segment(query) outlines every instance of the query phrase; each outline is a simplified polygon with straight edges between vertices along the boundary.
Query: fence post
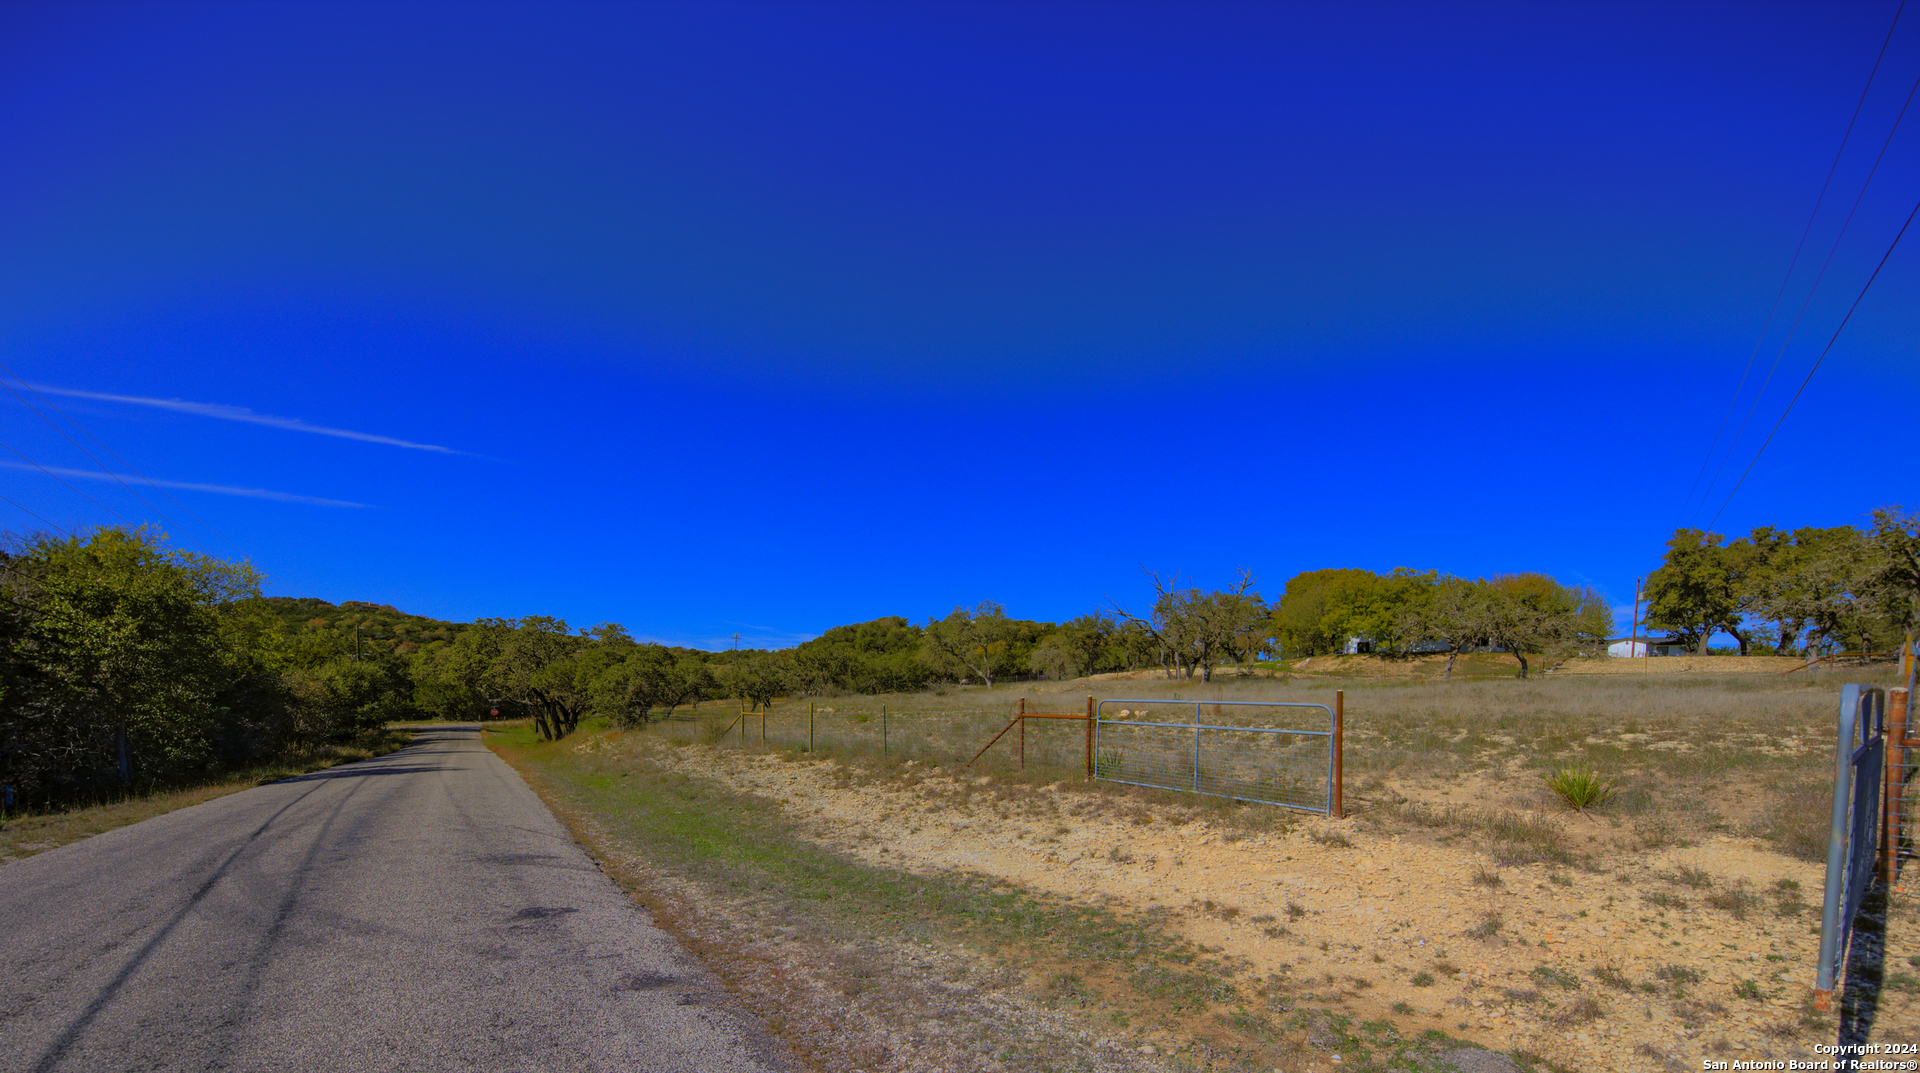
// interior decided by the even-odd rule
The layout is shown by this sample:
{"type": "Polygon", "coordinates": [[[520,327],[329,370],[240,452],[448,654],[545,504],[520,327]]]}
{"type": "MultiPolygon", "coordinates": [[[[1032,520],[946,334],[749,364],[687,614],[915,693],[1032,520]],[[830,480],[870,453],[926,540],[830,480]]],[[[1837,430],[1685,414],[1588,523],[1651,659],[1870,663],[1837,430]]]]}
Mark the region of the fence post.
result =
{"type": "Polygon", "coordinates": [[[888,725],[887,706],[883,704],[883,759],[888,758],[888,725]]]}
{"type": "Polygon", "coordinates": [[[1883,787],[1883,820],[1878,871],[1881,883],[1889,886],[1894,882],[1899,865],[1899,839],[1903,824],[1903,808],[1906,742],[1909,717],[1909,691],[1905,688],[1890,689],[1886,724],[1883,787]]]}
{"type": "Polygon", "coordinates": [[[1085,754],[1086,778],[1091,781],[1094,776],[1094,757],[1093,753],[1094,739],[1095,701],[1092,696],[1087,696],[1086,750],[1085,754]]]}
{"type": "Polygon", "coordinates": [[[1193,792],[1198,793],[1200,786],[1201,740],[1201,703],[1195,702],[1194,710],[1193,774],[1192,787],[1193,792]]]}
{"type": "Polygon", "coordinates": [[[809,702],[809,753],[812,754],[815,750],[815,702],[809,702]]]}
{"type": "Polygon", "coordinates": [[[1343,783],[1344,775],[1343,768],[1344,690],[1336,690],[1336,701],[1334,713],[1333,742],[1332,811],[1335,819],[1344,819],[1343,783]]]}
{"type": "Polygon", "coordinates": [[[1025,738],[1025,698],[1020,698],[1019,703],[1018,755],[1019,759],[1019,768],[1024,772],[1025,738]]]}
{"type": "Polygon", "coordinates": [[[740,735],[742,748],[746,747],[747,738],[746,721],[746,717],[748,713],[747,709],[743,707],[740,712],[739,718],[740,730],[740,735]]]}

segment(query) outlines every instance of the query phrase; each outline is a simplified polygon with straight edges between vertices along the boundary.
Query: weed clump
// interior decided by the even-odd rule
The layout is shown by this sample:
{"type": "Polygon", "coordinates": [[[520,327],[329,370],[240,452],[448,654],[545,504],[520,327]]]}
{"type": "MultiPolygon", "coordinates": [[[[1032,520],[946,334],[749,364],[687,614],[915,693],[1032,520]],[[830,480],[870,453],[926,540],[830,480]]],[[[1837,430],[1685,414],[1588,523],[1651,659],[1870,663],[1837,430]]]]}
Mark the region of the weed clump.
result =
{"type": "Polygon", "coordinates": [[[1701,979],[1701,975],[1697,970],[1677,964],[1667,964],[1656,969],[1655,976],[1669,984],[1676,997],[1684,992],[1685,986],[1696,983],[1701,979]]]}
{"type": "Polygon", "coordinates": [[[1592,975],[1603,984],[1621,991],[1631,992],[1635,990],[1635,986],[1617,967],[1609,965],[1598,967],[1592,971],[1592,975]]]}
{"type": "Polygon", "coordinates": [[[1589,1023],[1600,1018],[1604,1013],[1604,1009],[1592,997],[1583,995],[1559,1009],[1551,1019],[1558,1025],[1566,1027],[1589,1023]]]}
{"type": "Polygon", "coordinates": [[[1681,865],[1678,870],[1678,881],[1691,888],[1700,889],[1712,886],[1713,882],[1711,876],[1703,870],[1684,865],[1681,865]]]}
{"type": "Polygon", "coordinates": [[[1321,845],[1340,849],[1351,848],[1353,844],[1350,838],[1341,831],[1330,829],[1317,829],[1308,832],[1309,838],[1321,845]]]}
{"type": "Polygon", "coordinates": [[[1569,990],[1578,989],[1581,985],[1578,977],[1570,971],[1550,966],[1536,966],[1529,975],[1541,983],[1560,987],[1569,990]]]}
{"type": "Polygon", "coordinates": [[[1708,905],[1727,912],[1737,919],[1744,920],[1749,911],[1757,907],[1760,901],[1759,897],[1743,884],[1738,884],[1732,887],[1717,891],[1707,896],[1706,900],[1708,905]]]}

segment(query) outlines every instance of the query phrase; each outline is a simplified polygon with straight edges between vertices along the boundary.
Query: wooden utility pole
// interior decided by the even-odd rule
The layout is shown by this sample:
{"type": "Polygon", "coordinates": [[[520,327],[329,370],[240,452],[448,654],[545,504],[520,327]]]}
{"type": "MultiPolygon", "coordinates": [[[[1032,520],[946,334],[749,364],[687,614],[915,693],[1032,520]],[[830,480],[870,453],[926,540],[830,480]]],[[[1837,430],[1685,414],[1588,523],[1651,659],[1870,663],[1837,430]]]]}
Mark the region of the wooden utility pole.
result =
{"type": "MultiPolygon", "coordinates": [[[[1637,638],[1639,622],[1639,613],[1642,594],[1642,578],[1636,578],[1636,587],[1633,614],[1628,641],[1630,660],[1635,655],[1635,648],[1638,644],[1637,638]]],[[[1646,655],[1650,658],[1650,648],[1646,655]]]]}

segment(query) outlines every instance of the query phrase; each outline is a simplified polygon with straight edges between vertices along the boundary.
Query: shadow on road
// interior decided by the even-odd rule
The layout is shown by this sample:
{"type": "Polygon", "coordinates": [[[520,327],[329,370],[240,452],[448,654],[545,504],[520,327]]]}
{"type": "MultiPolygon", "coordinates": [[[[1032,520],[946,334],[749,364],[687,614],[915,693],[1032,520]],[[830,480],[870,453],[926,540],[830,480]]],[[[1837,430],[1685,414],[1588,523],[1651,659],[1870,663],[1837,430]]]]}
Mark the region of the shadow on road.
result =
{"type": "Polygon", "coordinates": [[[282,783],[293,783],[309,781],[445,771],[456,769],[441,766],[421,765],[397,765],[375,766],[372,761],[362,761],[286,779],[282,783]]]}

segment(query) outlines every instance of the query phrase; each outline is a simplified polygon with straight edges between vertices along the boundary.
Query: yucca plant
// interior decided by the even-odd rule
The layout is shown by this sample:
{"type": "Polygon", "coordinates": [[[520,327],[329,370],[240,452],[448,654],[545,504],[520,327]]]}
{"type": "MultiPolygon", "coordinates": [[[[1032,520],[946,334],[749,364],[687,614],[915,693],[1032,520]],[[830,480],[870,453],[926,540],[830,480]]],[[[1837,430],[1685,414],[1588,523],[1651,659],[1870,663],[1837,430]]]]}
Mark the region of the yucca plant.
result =
{"type": "Polygon", "coordinates": [[[1600,776],[1589,764],[1563,764],[1542,773],[1543,779],[1551,790],[1575,811],[1582,811],[1602,804],[1613,797],[1618,791],[1613,779],[1600,776]]]}

